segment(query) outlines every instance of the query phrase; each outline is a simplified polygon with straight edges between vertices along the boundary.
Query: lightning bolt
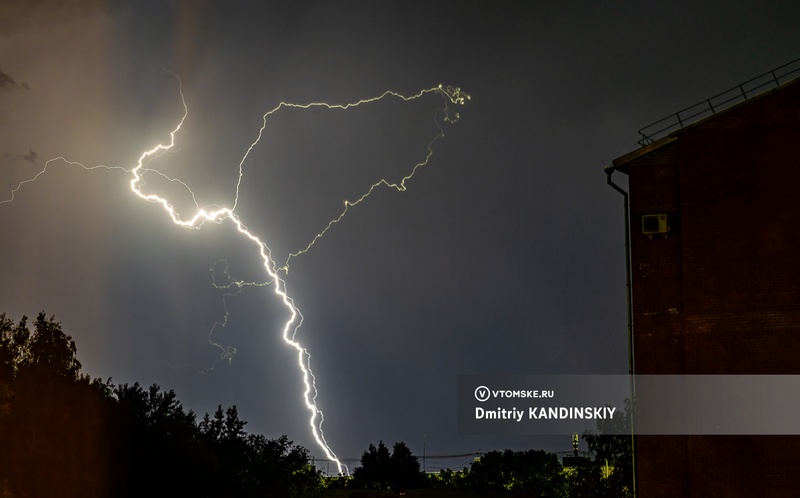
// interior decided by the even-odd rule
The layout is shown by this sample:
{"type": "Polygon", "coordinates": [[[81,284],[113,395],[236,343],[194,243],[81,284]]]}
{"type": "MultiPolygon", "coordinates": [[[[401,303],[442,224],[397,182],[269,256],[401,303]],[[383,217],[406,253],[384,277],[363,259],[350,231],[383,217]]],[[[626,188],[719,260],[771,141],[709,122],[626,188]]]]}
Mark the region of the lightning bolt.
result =
{"type": "Polygon", "coordinates": [[[233,224],[241,236],[250,242],[259,253],[264,270],[269,278],[261,283],[234,280],[228,272],[227,264],[218,261],[211,269],[214,288],[235,291],[223,294],[224,319],[215,323],[209,335],[209,342],[223,351],[221,359],[231,360],[237,349],[216,344],[212,338],[215,328],[226,326],[228,315],[226,298],[238,294],[246,286],[269,286],[290,314],[282,329],[282,337],[286,344],[297,352],[297,363],[304,385],[302,399],[310,415],[308,423],[313,437],[328,459],[336,463],[339,473],[349,473],[328,444],[322,429],[325,416],[317,404],[316,380],[310,365],[311,354],[296,338],[303,321],[303,315],[287,291],[286,282],[278,273],[288,274],[290,260],[307,252],[336,224],[340,222],[350,210],[364,201],[377,189],[381,187],[403,192],[418,169],[428,164],[433,154],[433,144],[445,136],[441,122],[454,123],[459,119],[458,113],[450,109],[450,105],[463,105],[471,97],[457,87],[438,85],[407,97],[389,90],[378,96],[344,104],[332,104],[321,102],[301,104],[282,102],[262,116],[262,124],[255,139],[246,150],[238,164],[238,175],[232,207],[200,207],[193,191],[186,183],[150,167],[152,162],[176,147],[176,135],[181,129],[188,115],[188,109],[179,78],[172,73],[178,81],[183,114],[177,125],[170,133],[168,143],[160,144],[142,153],[134,167],[130,168],[103,165],[87,166],[60,156],[47,161],[36,175],[20,182],[0,204],[13,202],[21,189],[28,184],[33,183],[48,171],[50,165],[58,161],[90,171],[99,169],[120,170],[130,175],[129,187],[132,193],[142,200],[160,206],[175,225],[187,229],[199,229],[207,222],[219,223],[228,222],[233,224]],[[390,98],[413,101],[427,94],[439,94],[444,104],[437,112],[434,121],[438,132],[427,145],[427,153],[422,161],[414,165],[401,181],[394,183],[381,179],[374,183],[360,196],[352,201],[345,201],[343,210],[335,217],[302,249],[291,253],[280,267],[276,264],[266,243],[250,231],[235,212],[239,202],[239,194],[248,157],[261,140],[270,117],[284,108],[310,109],[316,107],[345,110],[390,98]],[[194,212],[188,217],[182,217],[168,199],[155,193],[145,193],[146,174],[154,174],[171,183],[178,184],[190,194],[194,205],[194,212]],[[214,275],[218,264],[226,264],[223,273],[228,283],[218,284],[214,275]]]}

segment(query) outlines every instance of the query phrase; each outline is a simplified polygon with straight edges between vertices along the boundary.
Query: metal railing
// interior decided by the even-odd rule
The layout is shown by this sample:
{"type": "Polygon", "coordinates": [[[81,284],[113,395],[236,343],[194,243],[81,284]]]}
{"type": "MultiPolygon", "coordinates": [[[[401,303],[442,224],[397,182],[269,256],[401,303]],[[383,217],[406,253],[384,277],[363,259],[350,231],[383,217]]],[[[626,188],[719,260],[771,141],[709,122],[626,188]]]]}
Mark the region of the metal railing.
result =
{"type": "Polygon", "coordinates": [[[637,142],[642,146],[648,145],[674,131],[718,112],[798,77],[800,70],[800,58],[792,61],[738,85],[730,89],[677,112],[640,129],[638,132],[641,137],[637,142]]]}

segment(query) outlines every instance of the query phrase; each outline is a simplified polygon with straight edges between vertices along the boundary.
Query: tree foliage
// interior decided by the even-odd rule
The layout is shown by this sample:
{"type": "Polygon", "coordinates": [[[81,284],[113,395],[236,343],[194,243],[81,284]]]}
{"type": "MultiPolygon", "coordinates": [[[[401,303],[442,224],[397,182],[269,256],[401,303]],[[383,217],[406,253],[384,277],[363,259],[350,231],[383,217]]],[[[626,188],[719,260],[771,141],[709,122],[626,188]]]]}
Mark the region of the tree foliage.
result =
{"type": "Polygon", "coordinates": [[[632,495],[633,469],[633,460],[632,435],[623,435],[631,426],[632,404],[630,399],[626,399],[624,413],[619,413],[612,419],[598,421],[597,431],[584,433],[583,438],[587,442],[590,454],[592,454],[598,466],[606,466],[613,469],[598,487],[598,493],[592,496],[626,497],[632,495]]]}
{"type": "Polygon", "coordinates": [[[76,356],[76,346],[74,340],[61,329],[61,324],[55,321],[54,317],[47,318],[44,312],[40,312],[34,323],[34,330],[32,334],[27,325],[27,317],[24,317],[16,324],[4,314],[0,314],[0,382],[10,382],[21,375],[35,377],[37,381],[46,378],[60,377],[73,380],[77,378],[81,365],[76,356]]]}
{"type": "Polygon", "coordinates": [[[109,379],[104,382],[81,374],[75,343],[54,319],[40,312],[30,332],[26,316],[17,323],[0,314],[0,496],[115,497],[160,495],[209,497],[315,496],[320,490],[320,477],[307,450],[294,444],[284,436],[275,440],[246,433],[236,406],[218,408],[212,417],[206,413],[199,423],[193,411],[186,411],[173,390],[164,391],[156,384],[144,389],[139,383],[115,385],[109,379]]]}
{"type": "Polygon", "coordinates": [[[353,475],[356,486],[361,489],[389,489],[390,460],[391,456],[388,449],[381,440],[376,448],[372,443],[364,452],[361,457],[361,466],[355,469],[353,475]]]}
{"type": "Polygon", "coordinates": [[[20,322],[16,324],[4,314],[0,314],[0,383],[10,383],[15,376],[21,364],[28,356],[28,352],[30,337],[30,332],[27,327],[27,318],[23,317],[20,322]]]}
{"type": "Polygon", "coordinates": [[[505,450],[488,452],[474,462],[466,479],[470,487],[483,490],[523,490],[535,496],[548,497],[557,497],[561,495],[565,479],[562,471],[562,467],[556,454],[538,450],[517,451],[505,450]]]}
{"type": "Polygon", "coordinates": [[[467,477],[469,474],[469,470],[465,468],[461,471],[454,471],[448,468],[446,469],[440,469],[438,473],[427,475],[430,486],[434,488],[455,489],[464,489],[470,487],[467,481],[467,477]]]}
{"type": "MultiPolygon", "coordinates": [[[[210,497],[312,497],[321,494],[321,478],[308,451],[283,436],[277,439],[247,433],[236,406],[218,406],[214,413],[198,417],[190,410],[186,410],[173,390],[163,390],[156,384],[146,388],[137,383],[117,385],[81,374],[75,343],[55,319],[42,313],[30,324],[25,316],[17,323],[0,313],[0,496],[115,497],[159,495],[210,497]]],[[[565,471],[556,455],[540,450],[487,452],[462,472],[443,471],[436,479],[428,479],[420,470],[419,461],[404,442],[396,442],[391,450],[381,441],[365,450],[348,488],[386,490],[431,486],[541,497],[630,497],[632,472],[630,436],[617,435],[630,417],[630,402],[623,415],[584,435],[595,463],[565,471]]]]}
{"type": "Polygon", "coordinates": [[[60,377],[68,379],[76,379],[81,366],[77,358],[77,350],[74,340],[62,331],[61,324],[55,321],[54,317],[46,318],[45,313],[41,312],[34,323],[35,331],[30,337],[28,354],[23,360],[23,368],[39,378],[46,377],[60,377]]]}
{"type": "Polygon", "coordinates": [[[425,481],[417,458],[412,453],[404,442],[396,442],[391,453],[381,440],[376,448],[372,443],[361,456],[361,466],[355,469],[353,486],[360,489],[385,489],[414,488],[422,486],[425,481]]]}

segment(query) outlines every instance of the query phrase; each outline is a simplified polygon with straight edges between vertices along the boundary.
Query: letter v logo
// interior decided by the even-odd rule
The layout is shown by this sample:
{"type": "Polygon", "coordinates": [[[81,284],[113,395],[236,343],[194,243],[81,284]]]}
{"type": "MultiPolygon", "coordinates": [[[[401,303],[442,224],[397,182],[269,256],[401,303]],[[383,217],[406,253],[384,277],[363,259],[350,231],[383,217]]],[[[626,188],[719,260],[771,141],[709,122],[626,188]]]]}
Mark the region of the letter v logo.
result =
{"type": "Polygon", "coordinates": [[[480,386],[475,389],[474,394],[476,400],[480,402],[484,402],[489,399],[490,395],[490,391],[488,387],[484,386],[480,386]]]}

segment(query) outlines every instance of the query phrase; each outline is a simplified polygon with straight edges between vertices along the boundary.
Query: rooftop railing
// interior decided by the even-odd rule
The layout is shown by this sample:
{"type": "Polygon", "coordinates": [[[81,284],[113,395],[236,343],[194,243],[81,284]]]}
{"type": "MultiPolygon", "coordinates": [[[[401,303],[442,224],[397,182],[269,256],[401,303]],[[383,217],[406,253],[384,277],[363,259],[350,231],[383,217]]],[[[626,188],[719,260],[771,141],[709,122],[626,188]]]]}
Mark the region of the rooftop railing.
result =
{"type": "Polygon", "coordinates": [[[799,76],[800,70],[800,57],[790,62],[740,84],[730,89],[677,112],[642,128],[638,132],[641,137],[638,143],[642,146],[648,145],[672,132],[730,107],[749,98],[785,83],[799,76]]]}

